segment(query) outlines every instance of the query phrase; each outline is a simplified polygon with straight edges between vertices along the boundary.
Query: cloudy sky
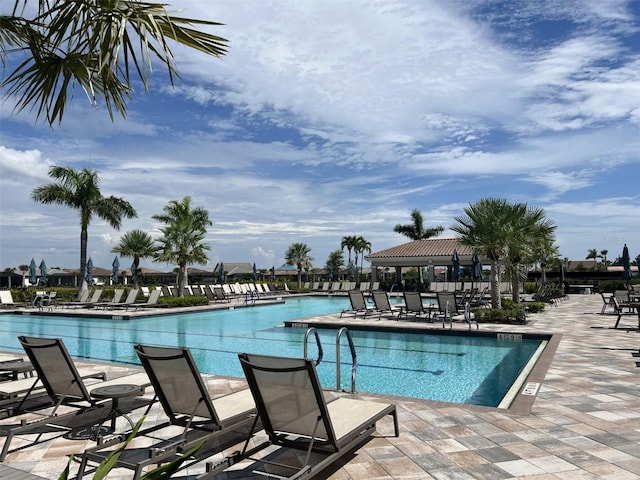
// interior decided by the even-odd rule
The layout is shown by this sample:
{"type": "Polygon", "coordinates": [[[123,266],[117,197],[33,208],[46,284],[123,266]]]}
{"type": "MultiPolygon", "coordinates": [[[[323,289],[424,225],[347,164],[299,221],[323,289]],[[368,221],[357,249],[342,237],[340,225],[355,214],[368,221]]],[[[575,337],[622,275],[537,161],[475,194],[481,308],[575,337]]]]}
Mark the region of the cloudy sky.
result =
{"type": "MultiPolygon", "coordinates": [[[[410,222],[411,209],[421,209],[427,226],[445,225],[444,237],[453,237],[449,228],[468,205],[484,197],[497,197],[541,207],[557,225],[557,244],[563,257],[584,260],[590,248],[607,249],[612,260],[627,242],[633,258],[640,253],[640,1],[613,0],[290,0],[170,0],[171,8],[182,9],[181,15],[224,22],[212,31],[230,40],[229,54],[219,60],[179,48],[174,48],[180,79],[172,90],[162,69],[155,70],[149,95],[135,91],[127,119],[111,122],[103,105],[93,110],[79,90],[61,125],[51,129],[35,121],[30,113],[13,114],[13,99],[4,97],[0,110],[0,269],[45,259],[49,266],[78,268],[80,228],[77,212],[69,208],[36,204],[29,198],[33,187],[50,182],[47,171],[53,164],[99,170],[103,194],[126,198],[140,214],[117,231],[95,218],[89,228],[89,254],[96,265],[109,268],[115,254],[109,253],[124,232],[138,227],[157,235],[158,225],[151,219],[168,201],[190,195],[195,205],[207,209],[214,224],[209,230],[210,268],[218,262],[255,262],[260,269],[282,264],[286,248],[296,241],[309,244],[315,267],[323,266],[344,235],[363,235],[377,252],[408,240],[392,231],[395,224],[410,222]]],[[[145,264],[166,271],[173,266],[145,264]]]]}

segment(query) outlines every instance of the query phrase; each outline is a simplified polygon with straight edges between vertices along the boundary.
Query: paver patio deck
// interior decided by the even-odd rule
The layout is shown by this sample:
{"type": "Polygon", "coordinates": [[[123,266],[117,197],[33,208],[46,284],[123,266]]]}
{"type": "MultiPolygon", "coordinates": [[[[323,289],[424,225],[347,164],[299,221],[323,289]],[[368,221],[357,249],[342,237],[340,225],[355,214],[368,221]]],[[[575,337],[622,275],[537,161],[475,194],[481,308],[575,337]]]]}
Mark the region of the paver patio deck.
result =
{"type": "MultiPolygon", "coordinates": [[[[571,295],[568,300],[537,315],[531,315],[529,324],[521,326],[481,325],[482,330],[521,332],[561,332],[563,336],[530,412],[526,414],[514,414],[500,409],[399,398],[392,398],[398,407],[401,437],[393,438],[391,421],[379,421],[377,435],[339,466],[320,477],[334,480],[359,479],[502,479],[519,478],[540,480],[601,478],[618,480],[640,478],[640,398],[638,358],[634,356],[640,346],[636,317],[625,316],[620,329],[612,330],[616,316],[599,314],[603,302],[597,295],[571,295]]],[[[5,461],[7,465],[52,479],[56,479],[67,463],[67,454],[81,452],[89,443],[58,438],[10,454],[5,461]]],[[[244,380],[210,377],[211,392],[221,394],[243,387],[244,380]]],[[[129,372],[132,367],[109,365],[104,367],[112,377],[129,372]]],[[[112,472],[109,478],[131,478],[131,472],[120,469],[112,472]]],[[[162,418],[159,409],[154,407],[147,420],[152,422],[162,418]]],[[[182,473],[192,475],[201,472],[203,467],[199,466],[182,473]]],[[[0,426],[13,423],[15,419],[0,420],[0,426]]],[[[376,399],[374,395],[361,395],[361,398],[376,399]]],[[[338,320],[338,315],[324,317],[338,320]]],[[[74,464],[71,473],[78,469],[74,464]]]]}

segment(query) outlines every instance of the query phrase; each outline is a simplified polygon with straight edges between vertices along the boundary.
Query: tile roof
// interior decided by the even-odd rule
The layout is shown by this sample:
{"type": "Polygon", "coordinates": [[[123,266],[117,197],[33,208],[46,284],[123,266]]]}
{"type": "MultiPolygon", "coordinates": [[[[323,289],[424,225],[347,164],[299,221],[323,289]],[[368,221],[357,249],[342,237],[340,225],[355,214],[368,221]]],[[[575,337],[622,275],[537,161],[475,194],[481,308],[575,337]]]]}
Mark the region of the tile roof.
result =
{"type": "Polygon", "coordinates": [[[460,244],[458,240],[453,238],[441,238],[437,239],[431,239],[417,240],[384,250],[366,255],[365,259],[371,261],[371,259],[413,257],[451,257],[455,248],[460,256],[472,256],[473,250],[471,247],[460,244]]]}

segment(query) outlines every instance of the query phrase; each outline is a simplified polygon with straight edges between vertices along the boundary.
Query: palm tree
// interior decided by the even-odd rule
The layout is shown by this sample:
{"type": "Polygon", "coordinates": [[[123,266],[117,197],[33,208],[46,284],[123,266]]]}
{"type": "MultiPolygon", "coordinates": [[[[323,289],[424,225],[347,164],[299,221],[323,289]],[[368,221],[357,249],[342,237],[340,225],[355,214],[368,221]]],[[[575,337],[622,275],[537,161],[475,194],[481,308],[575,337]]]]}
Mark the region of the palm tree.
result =
{"type": "Polygon", "coordinates": [[[154,260],[158,262],[171,262],[178,265],[178,286],[179,296],[183,296],[185,287],[188,283],[188,276],[187,265],[194,263],[205,265],[208,261],[206,251],[210,250],[210,245],[204,243],[207,231],[207,227],[212,225],[207,211],[201,208],[191,208],[191,197],[185,196],[182,201],[171,200],[163,209],[164,213],[151,216],[152,218],[164,224],[160,229],[162,237],[158,239],[159,247],[154,260]]]}
{"type": "Polygon", "coordinates": [[[360,254],[361,258],[360,269],[360,277],[362,277],[363,261],[364,252],[371,252],[371,243],[362,236],[357,236],[354,243],[354,252],[356,256],[356,260],[355,265],[357,271],[358,261],[358,255],[360,254]]]}
{"type": "Polygon", "coordinates": [[[356,244],[357,236],[343,236],[341,242],[341,248],[344,252],[345,247],[348,252],[348,267],[351,274],[352,261],[351,256],[352,249],[353,251],[356,244]]]}
{"type": "Polygon", "coordinates": [[[336,273],[338,273],[344,265],[344,258],[342,250],[336,250],[332,252],[331,251],[327,259],[325,268],[329,271],[336,273]]]}
{"type": "Polygon", "coordinates": [[[516,223],[518,209],[514,209],[512,205],[504,199],[486,198],[464,208],[465,216],[453,218],[458,223],[450,228],[458,234],[458,238],[462,244],[476,248],[480,254],[488,258],[491,263],[491,275],[492,279],[491,286],[492,308],[501,308],[501,301],[499,289],[500,279],[499,261],[506,259],[511,232],[510,227],[516,223]]]}
{"type": "Polygon", "coordinates": [[[597,263],[598,253],[597,249],[593,248],[594,249],[589,249],[588,254],[585,258],[587,260],[592,259],[595,261],[593,269],[596,270],[597,268],[597,263]]]}
{"type": "Polygon", "coordinates": [[[288,265],[296,265],[298,269],[297,284],[298,282],[298,289],[301,289],[302,270],[311,268],[311,263],[314,259],[309,256],[311,249],[304,243],[295,243],[290,245],[285,254],[285,260],[288,265]]]}
{"type": "MultiPolygon", "coordinates": [[[[150,258],[154,258],[156,254],[157,248],[152,237],[146,231],[135,229],[126,233],[122,236],[118,245],[112,249],[112,252],[133,259],[133,268],[137,272],[139,268],[140,259],[150,258]]],[[[134,283],[133,288],[138,288],[138,276],[132,272],[134,283]]]]}
{"type": "Polygon", "coordinates": [[[411,216],[413,223],[404,225],[398,224],[394,228],[394,232],[404,235],[413,240],[427,239],[438,235],[444,231],[444,226],[439,226],[427,228],[424,227],[424,220],[420,210],[415,209],[411,212],[411,216]]]}
{"type": "Polygon", "coordinates": [[[604,250],[601,250],[599,255],[597,256],[600,258],[602,258],[602,262],[604,269],[604,271],[607,271],[608,261],[607,263],[607,258],[608,250],[606,249],[602,249],[604,250]]]}
{"type": "Polygon", "coordinates": [[[8,267],[3,270],[3,273],[7,275],[8,281],[8,289],[11,289],[12,287],[12,275],[14,271],[15,270],[11,267],[8,267]]]}
{"type": "Polygon", "coordinates": [[[6,76],[1,86],[6,89],[9,95],[17,97],[16,112],[30,107],[35,109],[38,118],[44,116],[49,125],[62,121],[66,104],[71,99],[74,87],[78,84],[94,107],[102,97],[112,120],[116,109],[122,117],[126,117],[128,99],[138,83],[148,92],[151,67],[159,62],[166,67],[171,86],[177,74],[173,54],[169,45],[169,40],[215,57],[225,55],[228,41],[223,38],[194,29],[192,25],[215,26],[221,23],[169,15],[163,4],[126,0],[114,2],[59,0],[55,2],[40,0],[32,18],[20,17],[26,10],[27,0],[14,0],[12,14],[1,16],[0,56],[14,55],[17,67],[6,76]]]}
{"type": "MultiPolygon", "coordinates": [[[[424,226],[424,219],[419,209],[415,209],[411,211],[411,216],[413,223],[404,225],[398,224],[394,227],[394,232],[399,233],[413,240],[427,239],[438,235],[444,231],[444,227],[440,225],[439,226],[426,228],[424,226]]],[[[422,275],[422,268],[418,268],[418,278],[419,290],[421,290],[423,282],[422,275]]]]}
{"type": "Polygon", "coordinates": [[[556,227],[553,222],[545,218],[544,210],[540,208],[529,207],[522,203],[517,203],[510,206],[513,210],[513,223],[508,226],[510,233],[507,246],[507,258],[509,262],[505,270],[510,277],[512,286],[512,298],[514,302],[519,303],[520,281],[526,279],[526,272],[522,265],[524,261],[531,259],[540,260],[542,265],[549,260],[551,253],[558,250],[552,245],[555,240],[554,233],[556,227]]]}
{"type": "Polygon", "coordinates": [[[49,171],[49,176],[59,182],[36,187],[32,192],[31,196],[33,200],[44,204],[55,204],[64,205],[79,210],[81,231],[80,240],[80,276],[81,282],[80,293],[87,290],[86,273],[88,233],[88,227],[94,215],[106,221],[116,230],[120,229],[123,217],[128,218],[136,218],[137,214],[134,208],[124,199],[112,196],[104,197],[99,188],[98,171],[85,168],[79,171],[69,167],[52,166],[49,171]]]}

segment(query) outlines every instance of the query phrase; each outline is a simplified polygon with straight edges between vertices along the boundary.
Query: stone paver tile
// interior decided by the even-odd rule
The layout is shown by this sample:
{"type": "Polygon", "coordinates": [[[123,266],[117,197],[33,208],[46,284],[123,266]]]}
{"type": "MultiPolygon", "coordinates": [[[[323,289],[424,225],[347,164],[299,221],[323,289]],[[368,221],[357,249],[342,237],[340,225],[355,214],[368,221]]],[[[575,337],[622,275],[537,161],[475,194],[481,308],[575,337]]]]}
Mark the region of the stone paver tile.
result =
{"type": "Polygon", "coordinates": [[[528,461],[537,466],[541,468],[545,471],[551,473],[565,472],[565,471],[577,469],[578,467],[575,465],[566,461],[559,457],[555,456],[548,456],[542,457],[528,458],[528,461]]]}
{"type": "Polygon", "coordinates": [[[516,460],[501,462],[495,462],[496,466],[506,471],[514,476],[519,477],[535,475],[541,475],[547,473],[542,469],[537,466],[526,460],[516,460]]]}

